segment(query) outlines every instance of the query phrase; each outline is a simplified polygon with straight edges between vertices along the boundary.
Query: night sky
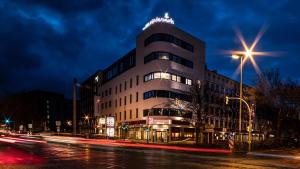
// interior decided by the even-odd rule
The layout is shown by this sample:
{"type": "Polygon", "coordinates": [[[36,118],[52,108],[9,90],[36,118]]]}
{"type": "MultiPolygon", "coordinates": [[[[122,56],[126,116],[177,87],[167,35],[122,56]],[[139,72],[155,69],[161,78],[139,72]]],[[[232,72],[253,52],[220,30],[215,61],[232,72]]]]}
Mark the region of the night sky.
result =
{"type": "MultiPolygon", "coordinates": [[[[262,70],[267,70],[273,68],[279,68],[283,77],[290,77],[300,80],[299,68],[300,64],[300,57],[299,53],[300,41],[300,1],[289,1],[285,0],[279,1],[270,0],[244,1],[200,1],[172,0],[168,1],[156,0],[145,1],[143,0],[127,1],[73,0],[49,0],[45,1],[39,0],[0,0],[0,95],[6,95],[22,91],[26,91],[34,89],[40,89],[64,93],[69,98],[72,94],[72,80],[75,76],[79,82],[85,79],[99,69],[103,69],[135,47],[135,39],[137,34],[141,32],[147,21],[157,16],[162,16],[167,11],[174,20],[176,26],[206,42],[206,59],[209,69],[215,69],[227,76],[232,77],[233,73],[238,66],[238,62],[233,60],[228,56],[219,52],[223,50],[238,50],[242,49],[235,32],[236,27],[240,29],[249,44],[253,41],[257,33],[263,25],[267,25],[267,30],[255,50],[272,51],[279,52],[280,56],[268,56],[255,59],[262,70]]],[[[247,63],[244,69],[246,82],[251,85],[257,76],[251,64],[247,63]]]]}

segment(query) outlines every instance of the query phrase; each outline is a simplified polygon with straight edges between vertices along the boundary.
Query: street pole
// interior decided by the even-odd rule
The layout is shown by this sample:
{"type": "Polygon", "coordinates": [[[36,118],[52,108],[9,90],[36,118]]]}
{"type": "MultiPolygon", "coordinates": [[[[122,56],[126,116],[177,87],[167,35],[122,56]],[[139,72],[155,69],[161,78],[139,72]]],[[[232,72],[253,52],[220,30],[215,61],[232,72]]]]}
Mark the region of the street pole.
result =
{"type": "Polygon", "coordinates": [[[76,135],[76,106],[77,108],[76,103],[76,85],[77,81],[76,83],[76,78],[74,78],[73,83],[73,134],[76,135]]]}
{"type": "Polygon", "coordinates": [[[242,105],[243,93],[242,89],[243,91],[242,86],[243,88],[242,84],[242,80],[243,64],[243,58],[244,57],[240,56],[240,89],[239,93],[240,95],[239,110],[239,128],[240,142],[242,142],[242,135],[241,131],[242,125],[242,105]]]}

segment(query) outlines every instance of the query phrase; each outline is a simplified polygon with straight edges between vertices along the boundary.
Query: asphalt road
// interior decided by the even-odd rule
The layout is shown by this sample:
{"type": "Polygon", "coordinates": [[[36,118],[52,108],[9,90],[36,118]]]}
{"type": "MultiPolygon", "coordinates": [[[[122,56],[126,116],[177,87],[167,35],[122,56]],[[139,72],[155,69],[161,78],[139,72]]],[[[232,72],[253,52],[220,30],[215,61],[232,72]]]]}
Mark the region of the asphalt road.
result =
{"type": "Polygon", "coordinates": [[[73,146],[65,144],[33,143],[6,143],[0,142],[0,168],[15,168],[19,169],[28,168],[65,169],[88,168],[111,168],[116,169],[123,168],[138,169],[136,168],[151,169],[157,169],[166,168],[170,169],[181,168],[185,169],[202,168],[286,168],[300,168],[300,160],[280,158],[253,156],[248,156],[244,154],[229,154],[229,155],[209,153],[192,153],[173,151],[125,148],[109,147],[102,146],[92,147],[88,145],[73,146]]]}

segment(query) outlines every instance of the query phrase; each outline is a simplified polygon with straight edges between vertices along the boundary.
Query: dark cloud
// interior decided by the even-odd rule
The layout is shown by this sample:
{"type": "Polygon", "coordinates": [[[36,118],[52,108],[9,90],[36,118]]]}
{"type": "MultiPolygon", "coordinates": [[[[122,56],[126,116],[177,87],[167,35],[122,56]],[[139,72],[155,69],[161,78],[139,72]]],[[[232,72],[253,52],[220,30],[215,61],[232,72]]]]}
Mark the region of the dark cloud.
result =
{"type": "MultiPolygon", "coordinates": [[[[176,26],[205,41],[207,48],[206,61],[210,69],[216,69],[227,76],[231,76],[239,63],[220,53],[221,50],[238,50],[243,48],[236,37],[234,30],[238,26],[246,38],[247,43],[251,43],[259,30],[264,24],[268,25],[267,31],[258,45],[256,50],[281,51],[281,56],[274,57],[258,58],[257,62],[263,70],[277,67],[281,69],[283,76],[288,76],[300,79],[296,69],[299,64],[298,46],[300,46],[300,22],[299,2],[283,0],[279,1],[257,1],[245,2],[236,0],[226,1],[183,1],[179,0],[169,1],[164,0],[146,1],[124,1],[74,0],[70,1],[50,0],[19,0],[15,1],[3,0],[0,4],[0,20],[1,24],[0,33],[0,95],[37,88],[62,92],[70,97],[73,76],[81,81],[99,69],[104,68],[136,46],[135,39],[141,29],[147,21],[168,11],[175,21],[176,26]]],[[[249,84],[256,78],[255,72],[250,64],[245,64],[245,79],[249,84]]]]}

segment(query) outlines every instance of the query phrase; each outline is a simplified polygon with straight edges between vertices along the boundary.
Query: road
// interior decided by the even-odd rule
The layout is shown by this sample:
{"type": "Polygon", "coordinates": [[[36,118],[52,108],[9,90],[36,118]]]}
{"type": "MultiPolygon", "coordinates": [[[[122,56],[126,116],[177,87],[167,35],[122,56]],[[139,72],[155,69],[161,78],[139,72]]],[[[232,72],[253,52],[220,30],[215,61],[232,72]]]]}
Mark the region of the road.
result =
{"type": "Polygon", "coordinates": [[[138,168],[149,169],[147,168],[156,169],[166,168],[169,169],[182,168],[186,169],[201,168],[286,168],[300,168],[300,159],[278,158],[257,156],[242,154],[198,153],[194,152],[189,153],[181,151],[152,149],[125,147],[96,146],[85,144],[74,145],[66,144],[35,142],[0,142],[0,168],[14,168],[19,169],[28,168],[32,169],[39,168],[54,169],[64,168],[62,169],[91,168],[114,168],[112,169],[127,168],[134,169],[138,168]]]}

